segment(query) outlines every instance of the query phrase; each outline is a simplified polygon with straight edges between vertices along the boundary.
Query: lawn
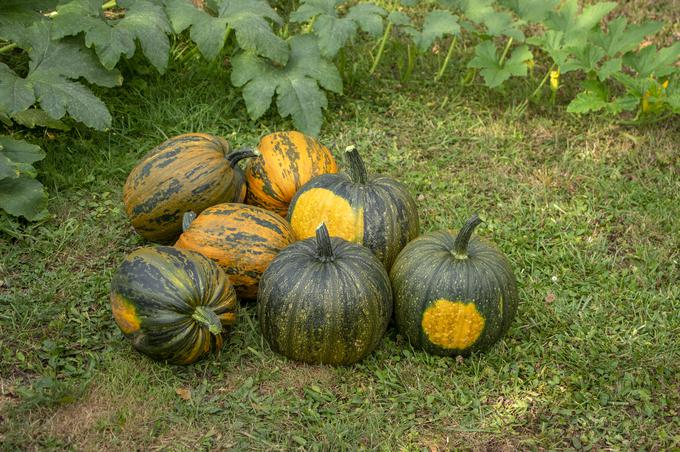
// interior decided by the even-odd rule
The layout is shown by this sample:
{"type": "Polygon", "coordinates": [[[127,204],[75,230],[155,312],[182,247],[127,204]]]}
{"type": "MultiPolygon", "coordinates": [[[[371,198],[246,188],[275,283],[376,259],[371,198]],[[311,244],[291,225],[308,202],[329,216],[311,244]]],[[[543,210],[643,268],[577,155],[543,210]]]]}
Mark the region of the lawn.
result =
{"type": "Polygon", "coordinates": [[[520,307],[508,335],[487,353],[460,359],[434,357],[415,350],[391,328],[378,349],[359,365],[338,368],[298,364],[273,353],[259,333],[253,304],[243,304],[239,322],[221,353],[186,368],[155,363],[134,351],[113,322],[108,299],[110,277],[127,252],[145,244],[133,231],[122,208],[122,182],[139,157],[164,139],[188,131],[220,134],[237,146],[255,143],[262,134],[292,127],[272,114],[255,123],[247,119],[240,95],[230,90],[226,72],[217,66],[174,64],[165,76],[148,74],[117,90],[101,92],[114,117],[114,126],[106,134],[83,128],[36,137],[49,156],[39,166],[40,178],[49,190],[52,219],[40,224],[20,224],[3,218],[0,240],[0,445],[5,449],[147,449],[192,450],[199,448],[286,449],[524,449],[671,449],[680,447],[680,202],[680,123],[673,119],[648,127],[627,127],[595,115],[581,118],[564,113],[564,99],[523,107],[524,88],[512,86],[504,93],[459,85],[455,63],[442,82],[431,82],[433,68],[420,67],[412,82],[401,84],[391,76],[388,64],[376,78],[364,77],[347,86],[345,95],[331,100],[321,139],[339,158],[346,145],[355,144],[364,156],[370,172],[399,177],[417,198],[422,232],[445,228],[456,229],[475,211],[486,220],[478,234],[496,243],[513,264],[519,284],[520,307]]]}

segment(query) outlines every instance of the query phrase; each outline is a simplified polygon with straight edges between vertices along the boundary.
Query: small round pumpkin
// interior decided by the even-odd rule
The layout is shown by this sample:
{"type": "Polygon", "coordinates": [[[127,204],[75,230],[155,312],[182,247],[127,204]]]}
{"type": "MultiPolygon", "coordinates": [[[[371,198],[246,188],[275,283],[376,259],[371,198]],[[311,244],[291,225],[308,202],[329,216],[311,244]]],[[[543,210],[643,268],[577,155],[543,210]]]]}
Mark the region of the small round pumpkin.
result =
{"type": "Polygon", "coordinates": [[[395,318],[398,331],[407,337],[413,345],[433,354],[449,356],[485,350],[498,341],[507,331],[516,312],[518,301],[515,277],[509,262],[499,250],[489,243],[471,237],[474,230],[482,221],[475,214],[454,237],[448,230],[429,233],[419,237],[408,244],[397,257],[390,273],[395,299],[395,318]]]}
{"type": "Polygon", "coordinates": [[[190,133],[171,138],[149,152],[131,172],[126,180],[123,191],[123,198],[126,212],[136,231],[148,241],[167,243],[175,240],[181,232],[182,217],[185,212],[191,209],[199,212],[208,207],[221,202],[243,202],[246,190],[243,173],[237,164],[240,160],[258,155],[256,150],[241,150],[232,152],[229,143],[220,137],[199,133],[190,133]]]}
{"type": "Polygon", "coordinates": [[[262,333],[273,350],[292,359],[309,363],[320,363],[336,365],[346,365],[360,361],[376,348],[385,332],[393,309],[391,288],[387,273],[380,262],[367,248],[338,238],[330,238],[326,228],[323,224],[316,230],[316,237],[297,242],[284,249],[272,262],[261,278],[258,295],[257,312],[262,333]]]}
{"type": "Polygon", "coordinates": [[[234,286],[240,298],[256,298],[258,285],[262,274],[279,251],[294,241],[294,236],[288,223],[277,214],[258,207],[237,203],[222,203],[209,208],[193,219],[191,214],[186,216],[185,229],[174,246],[196,251],[215,261],[225,270],[234,286]]]}
{"type": "Polygon", "coordinates": [[[291,202],[288,217],[297,239],[303,239],[313,236],[315,226],[322,222],[326,224],[331,235],[361,244],[371,249],[389,270],[396,256],[407,243],[419,234],[419,221],[416,203],[406,187],[398,181],[388,177],[369,178],[360,155],[354,147],[349,147],[345,155],[348,165],[349,175],[343,173],[322,175],[312,180],[301,188],[291,202]]]}
{"type": "Polygon", "coordinates": [[[134,348],[154,359],[177,364],[190,364],[212,351],[218,350],[223,346],[224,336],[236,319],[238,305],[235,292],[226,274],[213,262],[197,253],[168,246],[140,248],[128,255],[115,273],[112,281],[110,298],[114,319],[126,338],[130,340],[134,348]]]}
{"type": "Polygon", "coordinates": [[[330,151],[315,139],[296,131],[272,133],[263,137],[258,145],[259,157],[248,162],[245,171],[245,176],[248,189],[246,199],[246,203],[270,210],[285,218],[287,213],[290,201],[300,187],[313,178],[321,174],[337,172],[337,165],[330,151]]]}

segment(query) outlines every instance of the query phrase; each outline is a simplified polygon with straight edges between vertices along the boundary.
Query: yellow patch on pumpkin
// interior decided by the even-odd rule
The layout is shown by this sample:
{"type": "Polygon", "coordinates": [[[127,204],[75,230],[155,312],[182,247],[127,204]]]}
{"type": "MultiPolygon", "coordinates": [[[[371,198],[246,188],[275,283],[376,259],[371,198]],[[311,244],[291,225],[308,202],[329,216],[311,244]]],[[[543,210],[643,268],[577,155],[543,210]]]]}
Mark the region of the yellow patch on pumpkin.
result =
{"type": "Polygon", "coordinates": [[[320,188],[312,188],[300,195],[295,204],[291,219],[291,225],[297,239],[301,240],[310,237],[314,237],[318,226],[323,222],[326,226],[331,237],[339,237],[357,243],[362,243],[364,231],[364,214],[363,209],[354,209],[347,200],[326,189],[320,188]]]}
{"type": "Polygon", "coordinates": [[[466,303],[458,301],[451,301],[444,299],[438,299],[425,310],[421,324],[430,342],[443,348],[464,350],[474,344],[480,336],[484,328],[485,320],[476,308],[475,303],[466,303]]]}
{"type": "Polygon", "coordinates": [[[111,294],[111,305],[114,318],[121,330],[126,334],[132,334],[140,329],[140,322],[136,314],[136,310],[134,306],[128,302],[125,298],[118,294],[111,294]]]}

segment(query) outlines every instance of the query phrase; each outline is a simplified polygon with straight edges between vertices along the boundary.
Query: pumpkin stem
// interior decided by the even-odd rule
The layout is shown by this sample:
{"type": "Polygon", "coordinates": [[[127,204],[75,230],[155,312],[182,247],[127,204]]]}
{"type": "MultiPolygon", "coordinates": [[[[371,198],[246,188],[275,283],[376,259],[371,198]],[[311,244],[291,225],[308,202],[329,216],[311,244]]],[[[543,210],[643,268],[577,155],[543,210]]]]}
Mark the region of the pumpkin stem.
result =
{"type": "Polygon", "coordinates": [[[210,333],[215,335],[219,335],[222,331],[222,325],[220,320],[213,310],[210,309],[203,306],[197,306],[192,316],[193,319],[203,326],[207,327],[210,333]]]}
{"type": "Polygon", "coordinates": [[[256,149],[247,148],[243,148],[230,153],[226,157],[231,167],[235,167],[238,162],[246,158],[250,158],[259,156],[262,154],[256,149]]]}
{"type": "Polygon", "coordinates": [[[368,177],[366,169],[362,159],[359,154],[354,145],[346,147],[345,156],[346,160],[348,163],[348,170],[351,180],[355,183],[364,184],[368,182],[368,177]]]}
{"type": "Polygon", "coordinates": [[[317,254],[319,259],[323,262],[333,261],[335,257],[333,251],[332,243],[326,226],[323,222],[316,229],[317,254]]]}
{"type": "Polygon", "coordinates": [[[184,232],[188,230],[191,224],[197,216],[196,212],[190,211],[189,211],[184,213],[182,221],[182,231],[184,232]]]}
{"type": "Polygon", "coordinates": [[[455,239],[453,251],[454,256],[459,259],[468,259],[468,247],[469,241],[476,227],[483,222],[476,213],[474,214],[459,231],[455,239]]]}

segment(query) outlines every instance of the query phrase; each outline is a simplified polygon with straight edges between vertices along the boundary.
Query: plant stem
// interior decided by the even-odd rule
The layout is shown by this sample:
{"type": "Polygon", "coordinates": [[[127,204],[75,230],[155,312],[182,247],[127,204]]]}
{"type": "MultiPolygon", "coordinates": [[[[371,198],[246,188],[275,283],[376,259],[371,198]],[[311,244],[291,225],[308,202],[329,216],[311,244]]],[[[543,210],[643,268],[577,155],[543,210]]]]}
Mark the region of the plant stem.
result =
{"type": "Polygon", "coordinates": [[[306,28],[306,33],[310,33],[312,30],[316,20],[318,16],[314,16],[311,20],[306,28]]]}
{"type": "Polygon", "coordinates": [[[457,37],[454,36],[451,42],[447,53],[445,59],[436,76],[434,80],[437,81],[442,77],[444,73],[452,55],[453,51],[454,48],[457,42],[457,37]]]}
{"type": "Polygon", "coordinates": [[[14,43],[10,43],[2,47],[0,47],[0,54],[6,53],[16,48],[18,44],[14,43]]]}
{"type": "Polygon", "coordinates": [[[468,259],[468,245],[471,237],[475,229],[482,221],[477,214],[474,214],[459,231],[455,239],[452,252],[455,257],[459,259],[468,259]]]}
{"type": "Polygon", "coordinates": [[[378,52],[369,71],[369,75],[372,75],[375,71],[383,54],[386,43],[391,31],[393,24],[392,22],[388,22],[383,35],[378,52]]]}
{"type": "Polygon", "coordinates": [[[111,9],[117,6],[116,0],[110,0],[102,5],[102,9],[105,10],[111,9]]]}
{"type": "Polygon", "coordinates": [[[508,41],[500,58],[499,62],[499,66],[502,66],[512,43],[513,42],[513,38],[511,36],[508,41]]]}
{"type": "Polygon", "coordinates": [[[332,262],[335,258],[332,243],[326,226],[323,222],[317,227],[316,231],[317,258],[322,262],[332,262]]]}
{"type": "Polygon", "coordinates": [[[540,83],[533,93],[528,97],[530,98],[536,96],[540,90],[544,85],[548,79],[550,75],[550,74],[554,69],[557,63],[553,63],[553,64],[548,70],[540,83]]]}

